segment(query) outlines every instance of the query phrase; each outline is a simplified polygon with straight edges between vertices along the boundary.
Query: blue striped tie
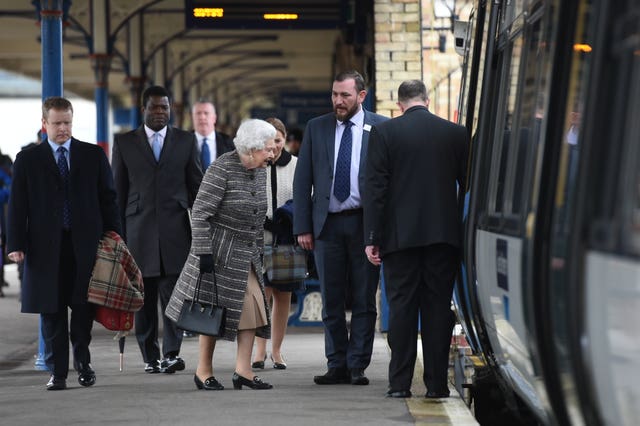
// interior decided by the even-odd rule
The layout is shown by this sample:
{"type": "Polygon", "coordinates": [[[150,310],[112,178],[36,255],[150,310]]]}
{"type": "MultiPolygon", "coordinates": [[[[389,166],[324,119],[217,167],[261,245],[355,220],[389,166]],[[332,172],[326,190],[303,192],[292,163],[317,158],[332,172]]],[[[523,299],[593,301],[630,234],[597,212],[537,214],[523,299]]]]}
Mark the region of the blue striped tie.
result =
{"type": "Polygon", "coordinates": [[[70,229],[71,225],[70,200],[69,199],[69,170],[67,161],[65,153],[68,150],[64,147],[60,146],[57,150],[58,154],[57,167],[58,165],[59,172],[62,179],[64,193],[63,212],[63,229],[70,229]]]}
{"type": "Polygon", "coordinates": [[[334,182],[334,195],[338,201],[343,202],[350,196],[350,173],[351,165],[352,143],[352,135],[351,126],[354,124],[350,121],[344,122],[345,128],[342,135],[337,159],[334,182]]]}

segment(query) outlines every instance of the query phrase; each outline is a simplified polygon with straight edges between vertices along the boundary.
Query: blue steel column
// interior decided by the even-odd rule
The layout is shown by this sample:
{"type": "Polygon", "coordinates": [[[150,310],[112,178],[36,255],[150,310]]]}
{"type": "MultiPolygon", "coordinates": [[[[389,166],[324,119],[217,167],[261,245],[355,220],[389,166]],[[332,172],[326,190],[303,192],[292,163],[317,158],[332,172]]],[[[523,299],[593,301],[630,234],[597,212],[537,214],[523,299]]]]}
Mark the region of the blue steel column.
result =
{"type": "MultiPolygon", "coordinates": [[[[62,29],[63,19],[63,12],[68,11],[71,1],[55,0],[33,2],[40,11],[41,38],[42,54],[41,78],[42,82],[42,99],[52,96],[63,96],[62,29]]],[[[45,360],[45,354],[46,350],[44,340],[42,336],[42,317],[40,323],[38,351],[35,363],[35,369],[40,370],[48,370],[45,360]]]]}
{"type": "Polygon", "coordinates": [[[128,47],[129,51],[129,69],[128,80],[130,87],[130,91],[132,98],[131,123],[131,127],[135,129],[142,123],[140,105],[143,86],[145,82],[142,45],[142,15],[140,14],[131,19],[129,23],[128,47]]]}
{"type": "Polygon", "coordinates": [[[103,148],[109,158],[109,131],[108,126],[109,110],[108,87],[108,79],[111,63],[111,50],[109,42],[109,19],[110,13],[108,0],[92,0],[91,5],[92,37],[93,44],[92,47],[91,64],[95,75],[95,87],[94,94],[96,106],[97,121],[97,144],[103,148]]]}

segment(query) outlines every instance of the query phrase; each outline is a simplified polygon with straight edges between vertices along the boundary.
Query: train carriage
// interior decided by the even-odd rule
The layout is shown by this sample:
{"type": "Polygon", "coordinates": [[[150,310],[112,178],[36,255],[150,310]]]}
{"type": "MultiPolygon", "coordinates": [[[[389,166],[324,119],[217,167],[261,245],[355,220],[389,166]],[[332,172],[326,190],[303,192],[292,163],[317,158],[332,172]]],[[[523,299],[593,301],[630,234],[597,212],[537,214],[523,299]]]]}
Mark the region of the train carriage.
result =
{"type": "Polygon", "coordinates": [[[640,417],[640,346],[635,329],[640,318],[640,5],[633,1],[515,1],[478,1],[460,43],[466,47],[459,118],[472,134],[471,167],[465,224],[465,264],[455,297],[466,334],[475,352],[483,355],[487,367],[477,373],[474,394],[476,414],[482,424],[519,421],[524,424],[631,425],[640,417]]]}

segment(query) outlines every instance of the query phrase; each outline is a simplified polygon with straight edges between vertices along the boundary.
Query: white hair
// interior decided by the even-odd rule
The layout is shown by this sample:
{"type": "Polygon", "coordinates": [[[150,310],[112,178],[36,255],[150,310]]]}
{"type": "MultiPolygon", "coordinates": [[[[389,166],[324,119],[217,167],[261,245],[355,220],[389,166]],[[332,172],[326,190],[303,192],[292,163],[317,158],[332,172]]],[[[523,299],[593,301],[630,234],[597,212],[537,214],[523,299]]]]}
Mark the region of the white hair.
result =
{"type": "Polygon", "coordinates": [[[251,150],[263,150],[267,141],[276,137],[276,128],[264,120],[256,119],[250,119],[241,123],[234,139],[234,143],[237,151],[242,154],[248,154],[251,150]]]}

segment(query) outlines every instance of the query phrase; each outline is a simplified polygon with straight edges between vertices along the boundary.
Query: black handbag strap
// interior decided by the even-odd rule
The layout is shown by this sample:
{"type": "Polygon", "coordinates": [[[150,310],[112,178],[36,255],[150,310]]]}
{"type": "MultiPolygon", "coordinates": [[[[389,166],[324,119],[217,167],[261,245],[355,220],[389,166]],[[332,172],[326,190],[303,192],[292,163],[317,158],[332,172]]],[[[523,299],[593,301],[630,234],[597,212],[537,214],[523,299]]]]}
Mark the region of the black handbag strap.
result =
{"type": "MultiPolygon", "coordinates": [[[[194,296],[192,300],[192,304],[200,301],[200,295],[202,282],[202,278],[204,274],[203,272],[200,272],[198,276],[194,293],[194,296]]],[[[215,294],[215,306],[219,306],[218,291],[215,269],[211,272],[213,279],[213,287],[215,294]]],[[[213,296],[212,298],[212,305],[213,303],[213,296]]]]}
{"type": "MultiPolygon", "coordinates": [[[[272,205],[272,220],[275,225],[275,212],[277,208],[277,166],[273,163],[270,170],[270,177],[272,205]]],[[[272,234],[272,246],[277,246],[277,241],[276,241],[278,233],[276,228],[272,234]]]]}

